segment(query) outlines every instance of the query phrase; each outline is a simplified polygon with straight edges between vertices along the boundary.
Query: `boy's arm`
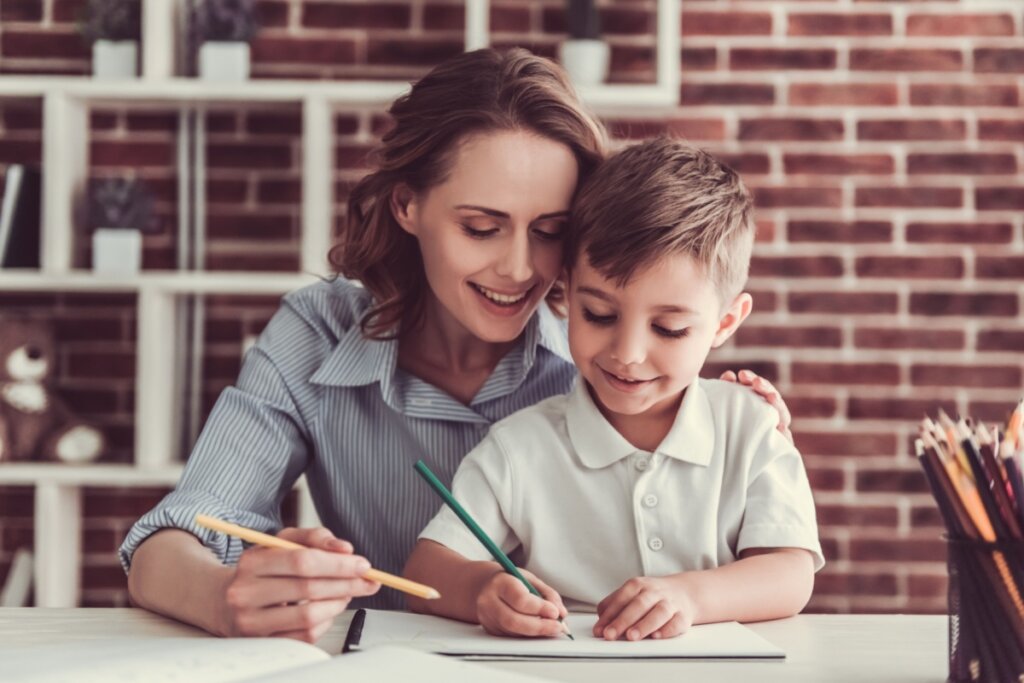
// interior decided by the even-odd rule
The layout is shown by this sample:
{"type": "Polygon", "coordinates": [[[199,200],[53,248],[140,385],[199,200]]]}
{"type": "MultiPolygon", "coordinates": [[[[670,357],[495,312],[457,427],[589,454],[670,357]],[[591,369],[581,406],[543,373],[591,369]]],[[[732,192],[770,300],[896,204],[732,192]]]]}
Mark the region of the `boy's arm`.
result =
{"type": "Polygon", "coordinates": [[[686,572],[660,577],[638,577],[630,580],[598,605],[599,618],[594,627],[594,636],[616,639],[669,638],[685,632],[690,625],[734,620],[744,622],[784,618],[798,613],[810,598],[814,581],[814,558],[809,551],[797,548],[758,548],[743,550],[736,562],[706,570],[686,572]]]}
{"type": "Polygon", "coordinates": [[[435,600],[428,600],[407,596],[408,605],[412,611],[447,617],[478,624],[476,600],[486,583],[496,574],[503,571],[496,562],[469,560],[458,553],[434,541],[422,539],[416,543],[403,571],[403,577],[437,588],[442,597],[435,600]]]}

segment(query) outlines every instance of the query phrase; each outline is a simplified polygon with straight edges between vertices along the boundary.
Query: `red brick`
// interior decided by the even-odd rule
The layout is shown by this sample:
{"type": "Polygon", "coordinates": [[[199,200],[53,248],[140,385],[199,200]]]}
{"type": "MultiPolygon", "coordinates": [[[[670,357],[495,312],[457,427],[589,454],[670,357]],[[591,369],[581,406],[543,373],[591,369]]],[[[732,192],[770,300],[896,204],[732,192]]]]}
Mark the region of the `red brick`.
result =
{"type": "Polygon", "coordinates": [[[1024,256],[1011,256],[999,257],[978,255],[976,259],[975,271],[977,279],[1008,279],[1020,281],[1024,280],[1024,256]]]}
{"type": "Polygon", "coordinates": [[[53,18],[55,22],[73,23],[79,20],[88,0],[53,0],[53,18]]]}
{"type": "Polygon", "coordinates": [[[789,278],[812,277],[838,277],[843,275],[843,266],[841,258],[826,256],[794,257],[775,257],[755,256],[752,260],[750,275],[754,277],[771,277],[776,276],[789,278]]]}
{"type": "Polygon", "coordinates": [[[135,296],[131,294],[80,292],[65,292],[63,296],[65,305],[78,309],[85,307],[92,308],[114,308],[135,307],[135,296]]]}
{"type": "Polygon", "coordinates": [[[855,48],[850,51],[850,71],[885,71],[889,72],[934,71],[960,71],[963,67],[963,56],[959,50],[941,49],[877,49],[855,48]]]}
{"type": "MultiPolygon", "coordinates": [[[[32,526],[29,524],[18,525],[8,522],[3,528],[0,537],[0,546],[8,552],[12,552],[22,548],[30,551],[34,549],[34,535],[32,526]]],[[[0,574],[0,576],[5,576],[5,574],[0,574]]]]}
{"type": "Polygon", "coordinates": [[[890,468],[882,469],[859,469],[855,477],[855,485],[857,490],[869,493],[896,493],[900,494],[917,493],[927,493],[929,489],[923,471],[920,467],[909,470],[899,470],[890,468]]]}
{"type": "Polygon", "coordinates": [[[850,541],[851,558],[855,561],[914,562],[944,562],[946,558],[946,550],[945,543],[940,539],[915,539],[899,538],[867,539],[855,538],[850,541]]]}
{"type": "MultiPolygon", "coordinates": [[[[899,593],[899,585],[895,575],[890,573],[836,573],[829,571],[823,571],[815,576],[814,591],[816,595],[859,596],[893,596],[899,593]]],[[[822,506],[818,506],[819,520],[822,506]]]]}
{"type": "Polygon", "coordinates": [[[257,202],[261,204],[298,204],[302,200],[301,184],[298,179],[266,179],[258,181],[256,192],[257,202]]]}
{"type": "Polygon", "coordinates": [[[840,329],[835,327],[785,327],[753,326],[748,324],[740,327],[736,334],[736,346],[745,347],[765,346],[772,347],[812,347],[839,348],[842,343],[842,334],[840,329]]]}
{"type": "Polygon", "coordinates": [[[614,119],[606,122],[612,137],[620,139],[643,139],[660,135],[678,136],[688,139],[718,140],[725,138],[725,122],[721,119],[614,119]]]}
{"type": "Polygon", "coordinates": [[[74,29],[63,29],[49,28],[43,31],[7,29],[3,30],[3,39],[0,43],[0,55],[10,58],[81,59],[89,59],[91,55],[90,49],[86,47],[80,35],[74,29]]]}
{"type": "Polygon", "coordinates": [[[795,384],[824,384],[837,385],[860,384],[895,385],[900,382],[900,369],[897,364],[885,363],[821,363],[793,362],[791,369],[791,381],[795,384]]]}
{"type": "Polygon", "coordinates": [[[899,103],[898,86],[894,83],[845,83],[835,84],[813,83],[792,83],[789,87],[789,104],[796,106],[892,106],[899,103]]]}
{"type": "Polygon", "coordinates": [[[775,311],[778,307],[778,297],[776,293],[772,291],[761,291],[750,289],[746,291],[752,295],[754,303],[754,309],[760,312],[768,312],[775,311]]]}
{"type": "Polygon", "coordinates": [[[946,598],[948,589],[948,576],[945,574],[928,576],[924,575],[910,575],[908,578],[908,595],[911,597],[934,597],[943,600],[946,598]]]}
{"type": "Polygon", "coordinates": [[[207,160],[210,168],[233,168],[250,170],[255,169],[269,169],[280,170],[290,168],[292,163],[292,148],[286,144],[255,143],[250,141],[242,142],[220,142],[209,145],[207,152],[207,160]]]}
{"type": "Polygon", "coordinates": [[[366,145],[343,144],[336,147],[335,154],[335,164],[337,168],[354,169],[363,169],[368,168],[368,158],[374,148],[366,145]]]}
{"type": "Polygon", "coordinates": [[[4,130],[8,132],[15,131],[41,131],[42,125],[42,113],[39,107],[31,106],[8,106],[11,104],[5,102],[2,106],[2,118],[4,130]]]}
{"type": "Polygon", "coordinates": [[[1016,156],[1009,154],[954,153],[956,154],[908,154],[908,172],[912,174],[1014,174],[1017,170],[1016,156]]]}
{"type": "Polygon", "coordinates": [[[857,123],[857,138],[863,140],[921,141],[942,140],[964,140],[966,136],[966,123],[960,119],[947,120],[927,119],[908,120],[889,119],[885,120],[862,120],[857,123]]]}
{"type": "Polygon", "coordinates": [[[178,119],[177,114],[172,112],[126,112],[125,123],[129,132],[160,132],[173,133],[177,131],[178,119]]]}
{"type": "Polygon", "coordinates": [[[70,377],[104,379],[133,379],[135,371],[135,359],[132,353],[109,351],[102,352],[94,351],[71,352],[68,357],[67,375],[70,377]]]}
{"type": "Polygon", "coordinates": [[[703,47],[699,48],[682,48],[680,56],[683,73],[691,71],[700,71],[715,70],[717,67],[717,50],[713,47],[703,47]]]}
{"type": "Polygon", "coordinates": [[[812,207],[839,208],[842,204],[842,190],[837,187],[798,187],[787,186],[783,187],[752,187],[755,206],[762,209],[786,207],[812,207]]]}
{"type": "Polygon", "coordinates": [[[913,364],[911,368],[911,383],[918,386],[994,387],[1017,388],[1022,387],[1022,373],[1020,367],[1014,366],[943,365],[931,365],[913,364]]]}
{"type": "Polygon", "coordinates": [[[899,511],[895,505],[823,505],[819,504],[815,507],[819,524],[831,526],[838,526],[861,527],[876,526],[895,528],[899,519],[899,511]]]}
{"type": "Polygon", "coordinates": [[[19,487],[5,486],[0,488],[0,516],[6,520],[13,518],[31,520],[34,515],[34,490],[29,487],[19,487]]]}
{"type": "Polygon", "coordinates": [[[367,53],[367,61],[371,64],[395,64],[421,66],[425,67],[437,64],[445,60],[463,53],[463,44],[460,40],[432,39],[427,38],[421,39],[406,38],[400,39],[372,39],[368,40],[367,53]]]}
{"type": "Polygon", "coordinates": [[[959,257],[909,257],[887,256],[864,256],[856,258],[855,267],[857,276],[863,278],[879,277],[884,278],[913,279],[942,279],[963,277],[965,270],[963,260],[959,257]]]}
{"type": "Polygon", "coordinates": [[[38,140],[24,140],[0,139],[0,163],[10,164],[11,163],[24,163],[39,164],[41,159],[41,142],[38,140]]]}
{"type": "Polygon", "coordinates": [[[207,265],[210,270],[245,271],[289,272],[298,270],[299,266],[298,245],[295,245],[294,253],[290,253],[280,250],[270,253],[209,253],[207,259],[207,265]]]}
{"type": "Polygon", "coordinates": [[[155,142],[121,141],[115,142],[93,141],[90,146],[90,162],[93,167],[167,167],[172,165],[175,157],[173,145],[167,142],[155,142]]]}
{"type": "Polygon", "coordinates": [[[920,14],[912,14],[907,17],[907,36],[1010,36],[1014,34],[1014,26],[1013,17],[1008,14],[969,14],[962,12],[936,15],[920,14]]]}
{"type": "Polygon", "coordinates": [[[286,0],[259,0],[255,6],[255,14],[258,25],[262,28],[272,28],[283,27],[288,26],[290,7],[286,0]]]}
{"type": "Polygon", "coordinates": [[[979,48],[974,50],[974,72],[989,73],[1024,73],[1024,48],[979,48]]]}
{"type": "Polygon", "coordinates": [[[627,82],[631,81],[648,82],[654,80],[655,58],[655,50],[651,47],[612,44],[611,49],[609,82],[627,82]]]}
{"type": "MultiPolygon", "coordinates": [[[[654,11],[621,6],[617,7],[612,6],[599,8],[602,32],[606,35],[654,35],[656,31],[656,15],[654,11]]],[[[564,18],[564,10],[557,13],[564,18]]]]}
{"type": "Polygon", "coordinates": [[[989,329],[987,330],[979,330],[976,345],[977,350],[982,351],[1009,351],[1018,352],[1024,348],[1024,329],[1005,329],[1001,330],[989,329]]]}
{"type": "MultiPolygon", "coordinates": [[[[737,172],[745,176],[749,175],[766,174],[770,172],[770,159],[766,154],[756,153],[731,153],[715,151],[715,156],[721,161],[737,172]]],[[[759,225],[759,235],[761,233],[759,225]]]]}
{"type": "Polygon", "coordinates": [[[715,12],[689,11],[685,9],[682,13],[682,36],[707,35],[769,35],[772,31],[772,17],[770,13],[764,12],[747,12],[737,11],[715,12]]]}
{"type": "Polygon", "coordinates": [[[788,296],[788,306],[790,311],[794,313],[860,314],[896,313],[898,309],[898,299],[895,294],[887,292],[791,292],[788,296]]]}
{"type": "Polygon", "coordinates": [[[38,22],[42,20],[43,12],[43,3],[39,0],[5,0],[0,5],[0,21],[7,22],[38,22]]]}
{"type": "Polygon", "coordinates": [[[910,88],[910,103],[917,106],[1016,107],[1020,102],[1016,85],[985,84],[912,84],[910,88]]]}
{"type": "MultiPolygon", "coordinates": [[[[846,478],[845,473],[841,470],[831,468],[807,467],[807,475],[812,491],[818,492],[825,491],[840,491],[844,490],[846,486],[845,482],[846,478]]],[[[832,558],[837,555],[828,549],[829,545],[826,539],[822,539],[822,548],[826,558],[832,558]]]]}
{"type": "Polygon", "coordinates": [[[250,112],[246,117],[246,131],[254,135],[269,135],[296,136],[302,134],[302,124],[300,114],[287,112],[250,112]]]}
{"type": "Polygon", "coordinates": [[[359,120],[356,116],[346,115],[337,115],[335,118],[335,125],[334,127],[336,135],[352,135],[359,131],[359,120]]]}
{"type": "Polygon", "coordinates": [[[963,192],[960,188],[948,187],[861,187],[855,189],[855,205],[861,207],[950,208],[960,208],[963,204],[963,192]]]}
{"type": "Polygon", "coordinates": [[[1013,211],[1024,210],[1024,186],[1019,187],[993,187],[977,188],[975,192],[975,205],[980,210],[1004,210],[1013,211]]]}
{"type": "Polygon", "coordinates": [[[1012,317],[1018,315],[1018,303],[1016,294],[991,293],[911,293],[910,302],[910,314],[915,315],[938,316],[989,316],[1012,317]]]}
{"type": "Polygon", "coordinates": [[[787,227],[787,238],[789,242],[866,243],[891,242],[893,230],[891,223],[884,221],[854,221],[850,222],[832,221],[814,221],[790,220],[787,227]]]}
{"type": "Polygon", "coordinates": [[[852,456],[887,456],[895,454],[900,444],[895,434],[888,432],[807,432],[800,430],[795,435],[796,445],[805,456],[839,457],[852,456]]]}
{"type": "Polygon", "coordinates": [[[785,401],[793,417],[797,420],[807,418],[830,418],[836,416],[838,409],[838,403],[835,398],[828,396],[808,396],[800,395],[787,391],[785,401]]]}
{"type": "Polygon", "coordinates": [[[945,525],[942,517],[934,503],[925,507],[920,507],[916,506],[911,509],[910,518],[911,527],[917,530],[924,528],[944,529],[945,525]]]}
{"type": "Polygon", "coordinates": [[[73,411],[81,413],[117,413],[121,406],[120,393],[117,391],[93,389],[80,389],[61,387],[60,396],[73,411]]]}
{"type": "Polygon", "coordinates": [[[287,240],[293,239],[296,235],[296,218],[291,215],[276,215],[263,212],[256,213],[243,211],[235,212],[210,212],[207,218],[207,228],[209,236],[213,239],[232,239],[287,240]]]}
{"type": "MultiPolygon", "coordinates": [[[[463,4],[456,5],[438,4],[429,4],[424,7],[423,19],[424,27],[429,30],[462,30],[465,25],[465,8],[463,4]]],[[[494,25],[493,15],[495,10],[492,8],[492,19],[491,30],[498,30],[494,25]]]]}
{"type": "Polygon", "coordinates": [[[842,121],[837,119],[774,118],[756,118],[754,119],[741,119],[739,125],[739,139],[749,141],[759,140],[826,141],[842,140],[844,127],[842,121]]]}
{"type": "Polygon", "coordinates": [[[371,29],[404,29],[410,26],[411,7],[407,4],[371,2],[364,3],[356,2],[334,3],[305,1],[302,5],[302,17],[301,22],[304,27],[322,29],[350,28],[371,29]]]}
{"type": "Polygon", "coordinates": [[[772,382],[778,381],[778,367],[777,363],[769,361],[745,360],[732,360],[728,362],[709,362],[704,365],[699,376],[707,378],[719,378],[723,372],[728,370],[733,371],[747,369],[772,382]]]}
{"type": "Polygon", "coordinates": [[[882,349],[919,349],[942,350],[963,350],[966,342],[965,334],[962,330],[948,329],[890,328],[875,328],[859,327],[854,329],[854,345],[859,348],[882,349]]]}
{"type": "Polygon", "coordinates": [[[247,199],[248,185],[245,180],[227,179],[208,179],[206,187],[206,198],[208,203],[242,203],[247,199]]]}
{"type": "Polygon", "coordinates": [[[239,116],[238,112],[209,112],[206,116],[206,129],[209,134],[226,133],[231,133],[236,132],[239,128],[239,116]]]}
{"type": "Polygon", "coordinates": [[[832,14],[816,13],[791,13],[788,18],[788,34],[794,36],[856,35],[861,36],[890,35],[894,32],[891,15],[882,13],[868,14],[836,13],[832,14]]]}
{"type": "Polygon", "coordinates": [[[892,174],[895,170],[895,165],[891,156],[883,154],[785,154],[783,158],[784,171],[787,175],[800,174],[811,174],[815,175],[830,174],[844,175],[859,174],[892,174]]]}
{"type": "Polygon", "coordinates": [[[338,38],[284,37],[258,34],[251,45],[253,63],[269,62],[314,64],[332,66],[342,64],[351,64],[355,62],[356,50],[354,41],[350,39],[338,38]]]}
{"type": "Polygon", "coordinates": [[[126,575],[120,565],[102,566],[91,566],[87,565],[82,568],[82,583],[92,588],[127,588],[127,580],[126,575]]]}
{"type": "Polygon", "coordinates": [[[832,49],[755,48],[732,48],[729,54],[730,69],[735,71],[746,70],[824,70],[835,69],[837,61],[836,51],[832,49]]]}
{"type": "Polygon", "coordinates": [[[994,244],[1004,244],[1010,242],[1013,236],[1013,226],[1008,223],[924,222],[912,222],[907,225],[906,232],[906,240],[911,243],[994,244]]]}
{"type": "Polygon", "coordinates": [[[917,424],[923,414],[934,414],[939,407],[951,414],[958,412],[955,403],[948,399],[944,400],[940,397],[933,396],[925,399],[875,398],[851,397],[848,402],[847,415],[850,419],[909,420],[917,424]]]}
{"type": "Polygon", "coordinates": [[[773,104],[775,100],[775,93],[774,86],[767,84],[717,83],[684,83],[681,87],[681,102],[682,106],[693,105],[723,104],[728,105],[764,105],[773,104]]]}
{"type": "Polygon", "coordinates": [[[1014,406],[1008,404],[1005,400],[999,401],[985,401],[973,400],[969,402],[966,414],[975,419],[994,423],[1005,424],[1010,416],[1011,411],[1014,406]]]}
{"type": "Polygon", "coordinates": [[[1004,120],[982,119],[978,121],[978,138],[981,140],[992,140],[1016,142],[1024,143],[1024,120],[1004,120]]]}
{"type": "MultiPolygon", "coordinates": [[[[525,33],[531,30],[531,18],[529,9],[525,7],[504,7],[491,5],[490,16],[490,31],[495,32],[514,32],[525,33]]],[[[461,28],[464,22],[460,22],[458,27],[461,28]]]]}

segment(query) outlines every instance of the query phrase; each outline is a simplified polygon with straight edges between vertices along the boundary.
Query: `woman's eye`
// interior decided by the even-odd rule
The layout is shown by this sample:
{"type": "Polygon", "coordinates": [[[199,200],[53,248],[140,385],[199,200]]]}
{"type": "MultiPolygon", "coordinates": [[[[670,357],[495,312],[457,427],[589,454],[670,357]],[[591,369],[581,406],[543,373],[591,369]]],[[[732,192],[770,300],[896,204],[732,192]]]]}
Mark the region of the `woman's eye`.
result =
{"type": "Polygon", "coordinates": [[[466,235],[476,239],[484,239],[498,232],[498,228],[479,229],[466,224],[459,224],[466,235]]]}
{"type": "Polygon", "coordinates": [[[615,319],[615,315],[610,315],[600,316],[593,313],[585,307],[583,309],[583,318],[587,321],[597,325],[609,325],[613,323],[615,319]]]}
{"type": "Polygon", "coordinates": [[[689,328],[683,328],[678,330],[674,330],[655,325],[654,329],[658,335],[668,338],[676,339],[686,337],[689,333],[689,328]]]}
{"type": "Polygon", "coordinates": [[[557,232],[550,232],[538,229],[533,232],[541,239],[550,242],[561,242],[563,235],[561,231],[557,232]]]}

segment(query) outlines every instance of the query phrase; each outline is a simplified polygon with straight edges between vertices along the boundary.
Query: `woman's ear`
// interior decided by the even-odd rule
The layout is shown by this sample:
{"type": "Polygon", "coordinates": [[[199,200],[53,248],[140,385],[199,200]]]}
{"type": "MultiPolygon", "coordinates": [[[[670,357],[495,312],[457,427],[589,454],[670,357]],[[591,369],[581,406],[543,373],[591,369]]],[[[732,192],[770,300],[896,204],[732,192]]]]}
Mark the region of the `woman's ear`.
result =
{"type": "Polygon", "coordinates": [[[749,315],[752,309],[752,298],[749,293],[741,292],[733,301],[720,320],[719,327],[715,334],[712,344],[712,348],[717,348],[730,338],[749,315]]]}
{"type": "Polygon", "coordinates": [[[417,236],[418,228],[416,195],[408,185],[398,184],[392,190],[389,202],[389,207],[394,218],[402,229],[413,236],[417,236]]]}

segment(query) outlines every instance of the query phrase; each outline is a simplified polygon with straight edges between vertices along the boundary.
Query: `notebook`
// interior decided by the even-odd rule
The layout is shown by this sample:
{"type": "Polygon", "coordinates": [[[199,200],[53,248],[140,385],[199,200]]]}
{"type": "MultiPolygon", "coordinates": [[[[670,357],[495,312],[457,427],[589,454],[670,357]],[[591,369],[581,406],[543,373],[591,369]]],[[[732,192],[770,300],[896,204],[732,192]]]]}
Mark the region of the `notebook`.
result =
{"type": "Polygon", "coordinates": [[[0,679],[6,683],[22,682],[29,683],[124,683],[144,681],[150,683],[338,683],[342,681],[372,681],[376,683],[449,683],[456,681],[486,681],[498,683],[536,683],[545,679],[499,670],[406,648],[388,646],[332,657],[315,646],[283,638],[222,639],[214,638],[111,638],[30,646],[0,647],[0,679]]]}
{"type": "Polygon", "coordinates": [[[480,626],[428,615],[360,609],[354,616],[346,640],[345,650],[373,651],[377,647],[399,645],[435,653],[470,659],[489,660],[546,659],[581,659],[600,660],[623,659],[785,659],[785,653],[750,629],[736,622],[709,624],[692,627],[686,634],[671,639],[609,642],[591,635],[596,614],[570,613],[567,619],[575,640],[566,637],[545,639],[507,638],[488,635],[480,626]]]}

